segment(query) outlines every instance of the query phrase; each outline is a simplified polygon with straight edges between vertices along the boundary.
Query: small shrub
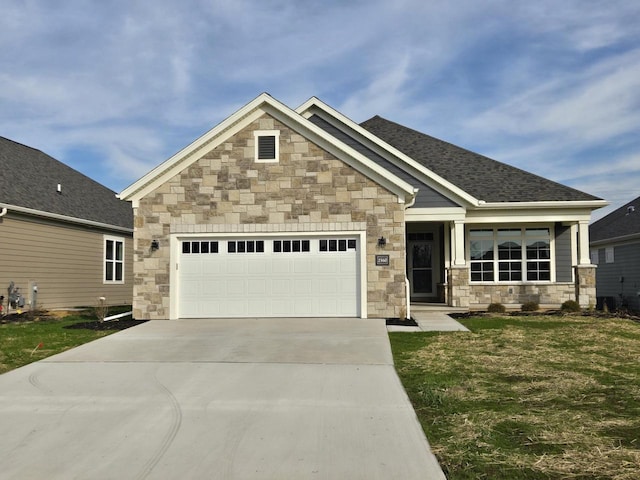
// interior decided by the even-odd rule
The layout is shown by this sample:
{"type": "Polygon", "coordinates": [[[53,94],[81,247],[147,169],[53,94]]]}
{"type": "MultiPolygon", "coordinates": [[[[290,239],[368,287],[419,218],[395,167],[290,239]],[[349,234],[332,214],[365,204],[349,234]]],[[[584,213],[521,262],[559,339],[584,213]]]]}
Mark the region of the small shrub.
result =
{"type": "Polygon", "coordinates": [[[538,303],[533,301],[529,301],[522,304],[521,309],[521,311],[526,312],[531,312],[539,310],[539,305],[538,303]]]}
{"type": "Polygon", "coordinates": [[[581,308],[578,302],[574,300],[568,300],[563,303],[561,307],[561,311],[567,313],[576,313],[581,311],[581,308]]]}
{"type": "Polygon", "coordinates": [[[500,303],[492,303],[488,305],[487,311],[491,313],[505,313],[506,309],[504,305],[500,303]]]}

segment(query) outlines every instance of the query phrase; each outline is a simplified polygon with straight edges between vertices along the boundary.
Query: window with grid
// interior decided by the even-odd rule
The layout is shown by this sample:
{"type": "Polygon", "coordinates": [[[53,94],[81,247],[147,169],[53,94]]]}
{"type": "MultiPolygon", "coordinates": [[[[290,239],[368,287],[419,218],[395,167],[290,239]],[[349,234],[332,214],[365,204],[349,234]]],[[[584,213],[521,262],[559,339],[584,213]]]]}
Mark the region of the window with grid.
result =
{"type": "Polygon", "coordinates": [[[522,250],[521,229],[499,229],[497,232],[497,240],[499,281],[522,281],[522,250]]]}
{"type": "Polygon", "coordinates": [[[494,281],[494,247],[493,230],[488,230],[470,230],[470,253],[471,281],[494,281]]]}
{"type": "Polygon", "coordinates": [[[549,229],[528,229],[525,231],[526,251],[527,280],[534,281],[546,281],[551,280],[551,268],[550,233],[549,229]]]}
{"type": "Polygon", "coordinates": [[[124,238],[104,237],[104,274],[103,283],[124,283],[124,238]]]}
{"type": "Polygon", "coordinates": [[[519,229],[481,229],[469,231],[470,245],[470,281],[475,282],[488,282],[547,281],[551,281],[551,228],[521,228],[519,229]]]}

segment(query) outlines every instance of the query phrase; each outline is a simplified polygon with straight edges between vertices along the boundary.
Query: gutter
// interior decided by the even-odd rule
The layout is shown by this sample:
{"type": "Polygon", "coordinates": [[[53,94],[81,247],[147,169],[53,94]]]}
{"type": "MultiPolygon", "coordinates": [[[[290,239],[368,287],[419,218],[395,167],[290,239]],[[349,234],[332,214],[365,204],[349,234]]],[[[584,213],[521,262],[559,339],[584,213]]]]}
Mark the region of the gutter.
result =
{"type": "Polygon", "coordinates": [[[575,201],[551,201],[529,202],[486,202],[480,199],[474,207],[484,209],[516,209],[541,208],[590,208],[595,209],[607,206],[610,203],[605,200],[575,201]]]}
{"type": "Polygon", "coordinates": [[[9,208],[13,211],[29,215],[56,220],[76,224],[129,233],[133,233],[133,228],[122,227],[94,221],[48,212],[12,205],[0,203],[0,217],[5,216],[9,208]]]}

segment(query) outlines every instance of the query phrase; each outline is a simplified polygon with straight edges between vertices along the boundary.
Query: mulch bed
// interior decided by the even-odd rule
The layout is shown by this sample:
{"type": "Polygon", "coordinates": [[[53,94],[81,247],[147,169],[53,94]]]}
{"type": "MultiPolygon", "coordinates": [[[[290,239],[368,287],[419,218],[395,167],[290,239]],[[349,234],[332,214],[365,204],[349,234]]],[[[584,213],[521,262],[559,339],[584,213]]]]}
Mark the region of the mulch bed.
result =
{"type": "Polygon", "coordinates": [[[386,321],[386,325],[389,326],[418,326],[418,325],[413,318],[404,319],[396,318],[387,318],[386,321]]]}

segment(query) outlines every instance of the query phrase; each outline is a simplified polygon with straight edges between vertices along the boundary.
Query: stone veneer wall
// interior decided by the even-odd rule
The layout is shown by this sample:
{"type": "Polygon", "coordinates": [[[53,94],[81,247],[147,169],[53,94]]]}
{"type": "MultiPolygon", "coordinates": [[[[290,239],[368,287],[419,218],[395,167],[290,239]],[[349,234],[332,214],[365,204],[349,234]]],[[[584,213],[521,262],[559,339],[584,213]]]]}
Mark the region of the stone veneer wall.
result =
{"type": "Polygon", "coordinates": [[[596,266],[590,265],[586,265],[584,266],[575,266],[575,279],[576,277],[575,291],[576,299],[582,308],[596,307],[595,306],[597,302],[596,293],[596,266]]]}
{"type": "Polygon", "coordinates": [[[208,153],[141,200],[134,212],[134,317],[141,319],[169,319],[169,239],[171,234],[194,232],[226,233],[287,232],[366,231],[367,287],[368,317],[400,317],[405,307],[405,244],[404,205],[399,203],[396,196],[271,117],[266,114],[208,153]],[[280,163],[255,163],[254,158],[254,130],[279,130],[280,163]],[[375,253],[390,254],[390,265],[386,267],[375,266],[375,253]],[[383,235],[387,241],[385,248],[377,247],[377,239],[383,235]],[[152,253],[150,247],[153,239],[160,241],[160,248],[152,253]]]}
{"type": "Polygon", "coordinates": [[[524,284],[518,285],[510,284],[473,284],[469,282],[468,267],[456,267],[450,269],[448,273],[449,281],[448,285],[449,305],[456,307],[467,307],[471,309],[483,309],[492,303],[500,303],[506,306],[511,305],[518,305],[528,302],[535,302],[543,306],[549,306],[558,307],[568,300],[577,300],[583,308],[595,305],[595,267],[576,267],[576,283],[569,282],[548,284],[524,284]]]}

